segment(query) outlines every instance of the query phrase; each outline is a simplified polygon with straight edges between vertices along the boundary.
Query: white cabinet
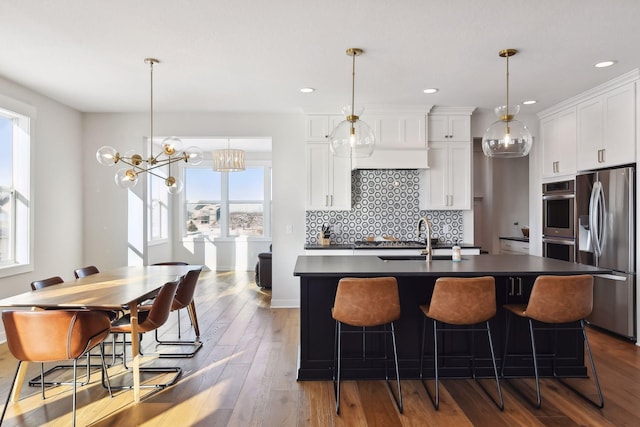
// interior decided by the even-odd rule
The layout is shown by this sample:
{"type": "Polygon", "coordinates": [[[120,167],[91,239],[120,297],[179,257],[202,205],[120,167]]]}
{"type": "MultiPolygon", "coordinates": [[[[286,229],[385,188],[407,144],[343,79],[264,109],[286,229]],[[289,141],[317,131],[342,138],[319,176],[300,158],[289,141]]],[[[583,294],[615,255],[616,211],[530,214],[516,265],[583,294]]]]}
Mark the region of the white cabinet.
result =
{"type": "Polygon", "coordinates": [[[635,162],[635,156],[636,137],[635,126],[636,114],[635,83],[629,83],[577,104],[577,170],[585,170],[612,166],[635,162]]]}
{"type": "Polygon", "coordinates": [[[429,141],[443,141],[466,142],[471,141],[470,128],[470,115],[442,115],[434,113],[429,115],[429,141]]]}
{"type": "Polygon", "coordinates": [[[518,255],[529,254],[529,242],[501,239],[500,242],[501,254],[507,255],[510,254],[516,254],[518,255]]]}
{"type": "Polygon", "coordinates": [[[430,142],[429,152],[430,168],[424,172],[421,202],[421,209],[434,210],[463,210],[471,208],[471,142],[430,142]]]}
{"type": "Polygon", "coordinates": [[[576,112],[576,108],[575,106],[543,118],[540,122],[540,129],[542,149],[542,177],[545,178],[575,174],[577,169],[576,162],[577,123],[576,112]]]}
{"type": "Polygon", "coordinates": [[[351,171],[349,159],[333,156],[327,142],[322,143],[307,143],[306,148],[307,180],[306,209],[311,210],[351,210],[351,171]]]}
{"type": "Polygon", "coordinates": [[[305,141],[312,142],[327,142],[329,133],[343,120],[345,120],[345,116],[335,115],[328,115],[309,115],[305,116],[305,141]]]}
{"type": "Polygon", "coordinates": [[[426,149],[427,145],[426,126],[426,113],[387,113],[383,114],[369,114],[363,115],[362,119],[373,128],[376,139],[376,149],[390,149],[394,150],[417,149],[426,149]]]}

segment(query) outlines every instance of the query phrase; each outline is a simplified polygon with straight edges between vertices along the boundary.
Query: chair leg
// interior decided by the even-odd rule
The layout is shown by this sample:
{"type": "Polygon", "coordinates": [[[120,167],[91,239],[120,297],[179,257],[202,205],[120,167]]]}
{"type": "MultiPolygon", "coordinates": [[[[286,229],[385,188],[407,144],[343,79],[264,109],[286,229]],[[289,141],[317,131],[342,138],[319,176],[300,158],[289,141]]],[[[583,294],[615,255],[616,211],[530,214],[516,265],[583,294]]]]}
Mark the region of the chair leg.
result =
{"type": "Polygon", "coordinates": [[[532,319],[528,319],[529,323],[529,329],[531,341],[532,352],[536,385],[537,402],[536,407],[539,408],[541,407],[541,402],[540,385],[538,368],[537,363],[537,355],[535,345],[535,340],[533,327],[533,323],[532,319]]]}
{"type": "Polygon", "coordinates": [[[77,359],[73,359],[73,385],[72,406],[72,415],[73,419],[72,426],[75,427],[76,425],[76,403],[77,371],[77,359]]]}
{"type": "Polygon", "coordinates": [[[604,401],[596,370],[592,355],[592,354],[584,325],[584,320],[580,320],[580,325],[582,332],[583,339],[589,360],[594,380],[598,395],[599,402],[597,403],[592,400],[572,386],[564,381],[558,377],[559,382],[590,403],[595,406],[599,408],[604,408],[604,401]]]}
{"type": "Polygon", "coordinates": [[[500,373],[500,377],[504,378],[504,369],[506,362],[508,346],[510,327],[511,319],[512,315],[508,312],[507,314],[507,318],[505,334],[505,341],[504,346],[503,357],[501,363],[500,373]]]}
{"type": "Polygon", "coordinates": [[[334,362],[334,391],[336,406],[336,414],[340,415],[339,414],[340,406],[340,380],[341,358],[341,325],[339,321],[336,321],[334,348],[335,361],[334,362]]]}
{"type": "Polygon", "coordinates": [[[155,330],[155,339],[157,343],[161,345],[184,346],[193,346],[194,350],[190,352],[172,353],[156,353],[155,355],[160,358],[188,358],[192,357],[201,349],[203,344],[200,340],[200,333],[195,310],[195,306],[193,302],[187,306],[188,311],[194,330],[196,336],[194,340],[181,340],[180,314],[179,310],[177,311],[178,317],[178,340],[170,341],[172,340],[161,341],[158,336],[158,329],[155,330]]]}
{"type": "MultiPolygon", "coordinates": [[[[403,411],[403,406],[400,380],[398,356],[396,338],[394,322],[391,322],[391,330],[393,347],[395,367],[398,397],[393,392],[390,384],[387,378],[387,384],[393,396],[399,411],[402,415],[403,411]]],[[[386,358],[385,360],[385,366],[386,364],[386,358]]]]}
{"type": "Polygon", "coordinates": [[[494,375],[495,376],[498,393],[499,398],[499,402],[497,402],[492,398],[500,410],[503,411],[504,409],[504,402],[499,379],[497,368],[495,355],[489,321],[487,321],[486,324],[488,338],[491,352],[494,375]]]}
{"type": "Polygon", "coordinates": [[[13,389],[15,386],[16,381],[20,368],[22,362],[18,360],[18,362],[15,374],[11,383],[5,404],[2,413],[0,417],[0,425],[2,424],[11,396],[13,389]]]}
{"type": "MultiPolygon", "coordinates": [[[[437,324],[436,320],[433,320],[434,348],[434,358],[435,380],[435,396],[431,394],[423,378],[421,377],[421,381],[425,390],[429,397],[435,409],[438,410],[439,408],[439,384],[438,361],[438,354],[437,331],[437,324]]],[[[423,329],[423,338],[424,338],[424,329],[426,329],[426,316],[423,321],[424,328],[423,329]]],[[[423,348],[423,353],[422,358],[424,357],[424,339],[423,339],[422,350],[423,348]]],[[[421,368],[421,374],[422,376],[422,367],[421,368]]],[[[422,359],[420,364],[422,365],[422,359]]]]}

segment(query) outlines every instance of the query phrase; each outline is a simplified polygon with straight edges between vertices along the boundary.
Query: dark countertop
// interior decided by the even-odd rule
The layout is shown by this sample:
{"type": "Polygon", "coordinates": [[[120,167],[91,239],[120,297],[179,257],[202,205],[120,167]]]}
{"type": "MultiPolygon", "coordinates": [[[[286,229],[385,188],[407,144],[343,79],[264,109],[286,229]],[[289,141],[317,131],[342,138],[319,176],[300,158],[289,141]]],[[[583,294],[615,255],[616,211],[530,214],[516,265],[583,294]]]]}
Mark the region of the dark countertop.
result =
{"type": "MultiPolygon", "coordinates": [[[[363,250],[385,250],[389,249],[393,250],[400,249],[424,249],[426,245],[396,246],[374,246],[364,245],[362,246],[354,244],[333,244],[329,245],[305,244],[304,249],[307,250],[314,250],[318,249],[327,250],[350,250],[354,249],[363,250]]],[[[440,243],[442,244],[433,245],[431,249],[450,249],[455,245],[452,243],[440,243]]],[[[459,246],[463,249],[480,249],[480,246],[470,244],[460,243],[459,246]]]]}
{"type": "Polygon", "coordinates": [[[481,275],[506,276],[552,274],[606,274],[612,271],[591,266],[529,255],[464,255],[462,261],[458,262],[437,260],[430,263],[423,261],[384,261],[376,256],[329,256],[299,256],[294,269],[294,276],[350,276],[359,277],[388,275],[401,276],[477,276],[481,275]]]}
{"type": "Polygon", "coordinates": [[[529,238],[527,237],[499,237],[500,240],[508,240],[524,242],[529,242],[529,238]]]}

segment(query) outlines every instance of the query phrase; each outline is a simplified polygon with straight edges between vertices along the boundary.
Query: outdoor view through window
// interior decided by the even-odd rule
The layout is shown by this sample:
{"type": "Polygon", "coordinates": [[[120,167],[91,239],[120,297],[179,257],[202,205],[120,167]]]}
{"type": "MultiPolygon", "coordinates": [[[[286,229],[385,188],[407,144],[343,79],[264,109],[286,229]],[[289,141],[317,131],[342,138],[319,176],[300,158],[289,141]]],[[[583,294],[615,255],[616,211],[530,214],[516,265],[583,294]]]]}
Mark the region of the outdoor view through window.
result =
{"type": "Polygon", "coordinates": [[[265,200],[265,182],[270,179],[270,168],[263,166],[249,167],[244,171],[228,173],[216,172],[208,168],[186,168],[185,173],[185,206],[186,212],[185,235],[202,235],[212,237],[247,236],[264,236],[264,213],[266,209],[270,209],[270,200],[265,200]]]}

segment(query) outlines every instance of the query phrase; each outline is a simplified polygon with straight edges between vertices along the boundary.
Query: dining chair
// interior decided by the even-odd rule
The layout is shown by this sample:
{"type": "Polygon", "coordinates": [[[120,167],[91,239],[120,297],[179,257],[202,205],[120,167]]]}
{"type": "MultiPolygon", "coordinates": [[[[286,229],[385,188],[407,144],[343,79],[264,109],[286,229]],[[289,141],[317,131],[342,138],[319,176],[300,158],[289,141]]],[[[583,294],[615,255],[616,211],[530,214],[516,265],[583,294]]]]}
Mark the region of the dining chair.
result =
{"type": "MultiPolygon", "coordinates": [[[[172,281],[164,284],[153,301],[148,310],[138,310],[138,333],[143,334],[154,330],[165,324],[169,316],[172,302],[180,281],[172,281]]],[[[111,333],[121,333],[123,337],[122,341],[123,345],[123,366],[128,369],[126,362],[126,334],[131,334],[131,318],[129,313],[111,323],[111,333]]],[[[161,373],[176,373],[168,382],[158,384],[142,385],[141,388],[165,388],[175,383],[182,372],[181,367],[140,367],[140,372],[161,373]]],[[[128,385],[114,386],[110,388],[117,389],[130,389],[134,386],[128,385]]]]}
{"type": "MultiPolygon", "coordinates": [[[[44,390],[45,386],[71,385],[71,382],[65,381],[43,381],[44,378],[57,371],[65,369],[72,369],[74,365],[59,364],[45,371],[44,370],[44,362],[41,365],[41,373],[28,381],[28,385],[34,387],[39,385],[42,389],[42,395],[44,399],[44,390]]],[[[60,276],[54,276],[45,279],[34,281],[30,284],[32,291],[43,289],[47,287],[63,283],[64,281],[60,276]]],[[[90,369],[97,366],[91,365],[91,356],[90,352],[87,352],[86,373],[86,380],[78,384],[82,386],[86,384],[90,381],[90,369]]]]}
{"type": "Polygon", "coordinates": [[[361,334],[363,342],[362,354],[357,356],[358,360],[366,359],[364,337],[368,334],[381,334],[385,337],[384,344],[384,355],[385,377],[387,385],[400,413],[404,412],[403,408],[394,322],[400,318],[400,303],[396,277],[377,277],[373,278],[343,278],[339,280],[332,312],[332,316],[336,322],[335,332],[334,361],[333,377],[336,406],[336,413],[340,414],[340,390],[342,355],[342,334],[361,334]],[[393,393],[387,370],[388,364],[386,335],[391,335],[395,368],[395,377],[397,384],[397,396],[393,393]],[[343,330],[344,324],[355,328],[343,330]],[[390,324],[390,331],[386,328],[390,324]]]}
{"type": "MultiPolygon", "coordinates": [[[[154,330],[156,342],[161,345],[178,346],[193,346],[193,351],[189,352],[167,353],[156,353],[159,358],[188,358],[192,357],[201,349],[203,344],[200,340],[200,332],[196,312],[194,298],[195,290],[202,268],[197,268],[189,271],[180,279],[178,287],[171,306],[171,312],[177,312],[178,316],[178,340],[160,340],[158,334],[158,329],[154,330]],[[181,340],[180,310],[184,308],[187,309],[195,335],[195,340],[181,340]]],[[[186,263],[160,263],[155,265],[189,265],[186,263]]],[[[148,310],[150,306],[142,306],[138,309],[148,310]]]]}
{"type": "Polygon", "coordinates": [[[76,279],[82,278],[90,275],[99,273],[99,271],[97,267],[92,265],[74,270],[74,275],[76,279]]]}
{"type": "Polygon", "coordinates": [[[510,324],[513,316],[528,320],[529,330],[536,387],[536,407],[541,408],[541,399],[538,360],[542,355],[537,354],[534,334],[534,330],[552,330],[558,332],[565,330],[581,330],[583,341],[588,357],[598,397],[597,403],[564,381],[556,372],[555,354],[551,354],[552,362],[553,378],[596,407],[603,408],[604,401],[585,328],[584,319],[590,315],[593,307],[593,276],[589,275],[559,276],[543,275],[536,278],[527,304],[509,304],[504,306],[508,313],[505,344],[501,370],[503,378],[507,355],[510,324]],[[562,329],[555,327],[560,324],[565,324],[562,329]]]}
{"type": "Polygon", "coordinates": [[[500,410],[504,410],[504,402],[498,374],[489,320],[496,315],[495,279],[489,276],[464,278],[441,277],[436,280],[432,295],[429,304],[421,305],[420,308],[424,316],[421,349],[420,372],[419,377],[435,409],[439,409],[439,356],[438,333],[469,332],[486,331],[491,354],[491,361],[497,387],[498,401],[477,381],[473,349],[468,357],[471,364],[471,374],[485,394],[493,401],[500,410]],[[433,327],[435,387],[435,396],[431,395],[423,377],[425,340],[425,335],[427,327],[427,319],[431,319],[433,327]],[[454,328],[438,328],[438,324],[455,325],[454,328]]]}
{"type": "MultiPolygon", "coordinates": [[[[110,327],[110,320],[107,314],[101,311],[81,310],[44,310],[40,311],[3,311],[2,316],[9,351],[18,361],[18,366],[10,390],[14,387],[22,362],[46,362],[64,360],[73,360],[72,426],[76,426],[76,407],[77,361],[95,347],[99,347],[101,356],[103,378],[107,379],[107,387],[111,397],[111,389],[101,344],[108,335],[110,327]]],[[[0,425],[4,418],[11,395],[11,391],[7,397],[0,421],[0,425]]]]}

